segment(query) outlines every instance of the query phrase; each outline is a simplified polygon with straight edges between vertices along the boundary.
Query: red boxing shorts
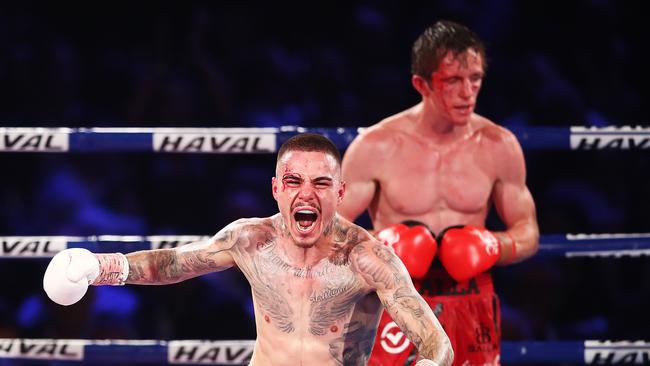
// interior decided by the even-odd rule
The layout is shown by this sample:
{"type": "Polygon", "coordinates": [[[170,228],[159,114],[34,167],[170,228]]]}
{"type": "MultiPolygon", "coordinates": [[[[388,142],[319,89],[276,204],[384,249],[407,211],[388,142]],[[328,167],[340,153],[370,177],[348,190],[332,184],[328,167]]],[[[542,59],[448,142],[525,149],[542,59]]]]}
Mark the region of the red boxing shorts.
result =
{"type": "MultiPolygon", "coordinates": [[[[449,277],[443,269],[431,269],[423,283],[420,292],[442,325],[451,341],[454,352],[454,366],[500,366],[500,319],[498,298],[494,291],[490,273],[484,273],[467,281],[458,283],[449,277]]],[[[417,360],[417,350],[385,311],[381,317],[373,350],[368,365],[375,366],[403,366],[414,365],[417,360]]]]}

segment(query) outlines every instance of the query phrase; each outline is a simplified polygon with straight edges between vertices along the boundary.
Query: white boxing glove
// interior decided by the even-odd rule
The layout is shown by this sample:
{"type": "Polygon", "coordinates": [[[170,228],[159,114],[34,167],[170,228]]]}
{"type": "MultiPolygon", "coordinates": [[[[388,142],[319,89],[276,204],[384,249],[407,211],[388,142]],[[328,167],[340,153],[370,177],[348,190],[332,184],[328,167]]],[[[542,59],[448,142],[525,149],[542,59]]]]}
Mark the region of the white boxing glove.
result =
{"type": "Polygon", "coordinates": [[[79,248],[72,248],[63,250],[55,255],[50,262],[45,272],[43,280],[43,287],[49,298],[58,304],[67,306],[75,303],[81,299],[85,294],[89,285],[96,279],[100,272],[100,266],[97,257],[91,252],[85,249],[79,248]]]}
{"type": "Polygon", "coordinates": [[[44,275],[43,284],[44,289],[50,299],[59,304],[68,306],[75,303],[81,299],[85,294],[89,285],[124,285],[129,275],[129,264],[125,254],[119,253],[95,254],[85,249],[79,248],[72,248],[61,251],[53,257],[44,275]]]}

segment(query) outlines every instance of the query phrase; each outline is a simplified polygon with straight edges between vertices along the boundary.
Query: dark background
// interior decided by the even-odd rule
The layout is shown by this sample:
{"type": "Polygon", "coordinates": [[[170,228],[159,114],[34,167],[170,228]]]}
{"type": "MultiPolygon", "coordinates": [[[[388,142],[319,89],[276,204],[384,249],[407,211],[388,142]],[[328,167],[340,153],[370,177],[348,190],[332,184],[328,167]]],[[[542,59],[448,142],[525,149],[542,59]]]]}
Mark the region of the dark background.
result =
{"type": "MultiPolygon", "coordinates": [[[[444,18],[470,25],[487,43],[489,67],[476,111],[504,126],[645,125],[649,75],[647,13],[632,1],[519,2],[500,0],[412,3],[383,1],[340,4],[253,4],[225,5],[214,2],[108,2],[77,5],[61,2],[0,6],[0,127],[243,127],[296,125],[316,127],[367,126],[419,102],[419,96],[410,86],[410,46],[425,26],[444,18]]],[[[103,154],[4,154],[0,154],[0,236],[18,235],[175,234],[212,234],[235,218],[272,215],[277,210],[269,189],[274,166],[273,155],[186,155],[137,153],[103,154]]],[[[94,287],[79,304],[65,308],[50,303],[40,288],[47,260],[0,259],[0,337],[204,339],[250,339],[255,336],[249,290],[242,276],[234,270],[164,287],[94,287]]],[[[648,339],[650,264],[644,257],[621,259],[535,259],[494,272],[502,302],[504,339],[648,339]]],[[[647,150],[591,152],[527,151],[528,184],[536,200],[541,234],[569,233],[650,232],[647,211],[650,196],[647,150]]]]}

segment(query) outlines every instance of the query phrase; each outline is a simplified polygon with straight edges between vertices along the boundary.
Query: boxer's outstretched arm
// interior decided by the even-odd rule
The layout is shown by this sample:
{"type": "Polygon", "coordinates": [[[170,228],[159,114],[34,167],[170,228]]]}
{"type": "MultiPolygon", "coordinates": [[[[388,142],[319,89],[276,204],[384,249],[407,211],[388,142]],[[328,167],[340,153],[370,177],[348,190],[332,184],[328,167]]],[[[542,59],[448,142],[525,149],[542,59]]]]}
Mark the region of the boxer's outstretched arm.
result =
{"type": "Polygon", "coordinates": [[[393,252],[379,242],[372,241],[359,244],[353,249],[352,263],[370,286],[374,288],[384,306],[392,318],[409,339],[417,348],[421,358],[433,361],[440,365],[451,365],[453,360],[453,350],[449,338],[429,306],[415,289],[408,273],[401,261],[393,252]]]}
{"type": "Polygon", "coordinates": [[[129,266],[129,273],[126,284],[148,284],[153,285],[174,283],[212,272],[219,271],[232,267],[235,263],[230,251],[234,244],[238,233],[238,226],[232,223],[208,240],[192,243],[172,249],[149,250],[136,252],[127,255],[129,266]]]}

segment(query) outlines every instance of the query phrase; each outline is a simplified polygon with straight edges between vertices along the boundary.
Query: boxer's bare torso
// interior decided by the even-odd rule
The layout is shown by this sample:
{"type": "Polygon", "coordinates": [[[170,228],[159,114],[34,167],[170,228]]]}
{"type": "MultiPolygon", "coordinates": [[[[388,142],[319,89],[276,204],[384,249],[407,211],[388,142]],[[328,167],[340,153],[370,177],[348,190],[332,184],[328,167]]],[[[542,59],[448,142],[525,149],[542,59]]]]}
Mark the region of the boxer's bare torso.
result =
{"type": "Polygon", "coordinates": [[[447,52],[430,79],[417,76],[412,77],[413,86],[422,94],[422,101],[414,106],[387,118],[367,129],[353,141],[344,156],[342,170],[348,193],[338,211],[343,216],[353,221],[367,208],[375,231],[406,220],[415,220],[425,223],[436,233],[451,225],[472,225],[482,227],[493,203],[499,216],[507,227],[508,235],[496,233],[500,240],[510,247],[502,251],[502,262],[520,261],[532,255],[537,251],[538,233],[534,202],[526,184],[526,171],[523,153],[517,139],[510,131],[475,113],[474,109],[484,73],[484,67],[481,54],[471,48],[461,53],[447,52]]]}
{"type": "Polygon", "coordinates": [[[278,227],[282,224],[277,220],[265,220],[255,224],[255,228],[247,229],[247,237],[239,238],[231,250],[233,258],[250,283],[254,299],[258,337],[251,365],[364,365],[371,350],[382,305],[377,296],[358,270],[358,254],[373,244],[365,231],[351,226],[334,225],[330,252],[323,252],[321,259],[307,263],[296,259],[285,249],[292,244],[278,227]]]}
{"type": "Polygon", "coordinates": [[[241,219],[229,225],[208,241],[191,244],[171,250],[138,252],[128,255],[130,272],[127,283],[140,284],[158,284],[178,282],[189,278],[235,266],[241,269],[251,285],[255,309],[257,338],[250,365],[365,365],[371,352],[381,311],[385,307],[425,357],[435,358],[440,352],[437,345],[448,345],[440,324],[415,289],[403,265],[393,252],[361,228],[337,215],[324,235],[329,239],[309,248],[302,248],[295,245],[287,233],[280,214],[267,218],[241,219]]]}
{"type": "MultiPolygon", "coordinates": [[[[465,133],[447,141],[435,141],[418,132],[412,120],[417,113],[417,106],[384,121],[368,130],[357,143],[359,155],[381,156],[381,159],[368,159],[368,164],[354,164],[354,171],[344,171],[348,178],[349,201],[366,194],[356,194],[358,190],[374,190],[368,208],[375,230],[409,219],[427,223],[433,231],[437,232],[450,225],[462,224],[483,225],[488,212],[491,195],[503,187],[505,179],[513,175],[520,187],[524,187],[525,172],[516,155],[519,148],[512,134],[479,115],[472,116],[465,133]],[[355,176],[367,176],[363,180],[365,186],[356,186],[355,176]]],[[[346,205],[341,210],[345,216],[346,205]]]]}

